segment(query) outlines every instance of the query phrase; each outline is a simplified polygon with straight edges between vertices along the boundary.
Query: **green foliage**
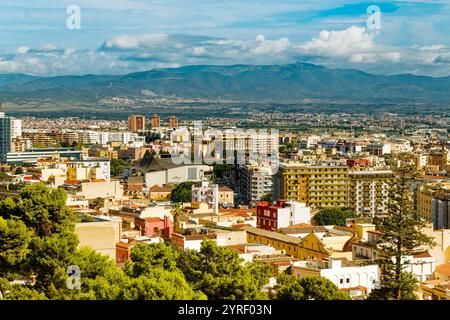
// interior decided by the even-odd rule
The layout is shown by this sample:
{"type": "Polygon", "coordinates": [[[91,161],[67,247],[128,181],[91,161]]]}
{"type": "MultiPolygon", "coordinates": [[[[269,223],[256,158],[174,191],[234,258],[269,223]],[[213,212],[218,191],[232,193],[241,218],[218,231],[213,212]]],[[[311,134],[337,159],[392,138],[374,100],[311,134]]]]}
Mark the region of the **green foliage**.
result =
{"type": "Polygon", "coordinates": [[[8,289],[8,293],[6,297],[7,300],[48,300],[48,299],[44,294],[37,291],[34,288],[30,286],[16,284],[18,285],[11,285],[8,289]]]}
{"type": "Polygon", "coordinates": [[[229,164],[214,164],[213,169],[213,174],[216,179],[222,179],[227,176],[232,172],[233,168],[233,166],[229,164]]]}
{"type": "Polygon", "coordinates": [[[336,285],[326,278],[318,276],[310,276],[298,278],[291,276],[284,276],[279,279],[280,286],[277,291],[277,299],[282,300],[346,300],[350,297],[344,293],[340,291],[336,285]]]}
{"type": "Polygon", "coordinates": [[[31,255],[30,253],[28,262],[30,270],[37,275],[36,288],[50,295],[52,290],[56,290],[59,288],[65,288],[66,284],[66,280],[68,276],[66,272],[68,266],[70,266],[78,244],[78,240],[75,234],[70,232],[67,232],[59,234],[55,234],[50,237],[34,237],[30,244],[31,255]]]}
{"type": "Polygon", "coordinates": [[[186,202],[191,202],[192,200],[192,186],[196,183],[192,182],[184,182],[179,184],[173,189],[171,197],[171,200],[176,203],[181,202],[181,203],[186,202]]]}
{"type": "Polygon", "coordinates": [[[376,244],[376,248],[378,252],[378,262],[382,271],[381,283],[380,288],[373,292],[372,297],[379,299],[414,299],[416,296],[415,292],[418,288],[414,280],[411,276],[405,275],[403,258],[416,252],[420,248],[426,248],[434,245],[432,238],[423,233],[422,229],[426,226],[426,222],[417,215],[414,209],[413,193],[412,191],[417,173],[415,164],[410,161],[409,155],[399,155],[395,167],[395,177],[390,183],[388,209],[389,216],[380,222],[379,228],[382,233],[379,240],[376,244]]]}
{"type": "Polygon", "coordinates": [[[70,227],[71,223],[68,219],[72,216],[69,210],[65,208],[66,198],[64,190],[60,189],[53,190],[42,184],[35,184],[22,188],[19,194],[19,199],[15,200],[11,198],[7,198],[0,202],[0,214],[7,219],[13,219],[23,221],[28,228],[32,229],[37,236],[51,236],[52,234],[61,232],[70,227]]]}
{"type": "Polygon", "coordinates": [[[372,290],[368,298],[370,300],[418,300],[417,291],[418,287],[418,283],[414,276],[408,272],[401,272],[400,276],[398,281],[393,275],[389,274],[382,276],[384,277],[380,287],[372,290]],[[398,289],[400,289],[400,296],[398,296],[398,289]]]}
{"type": "Polygon", "coordinates": [[[297,145],[295,143],[291,142],[288,142],[279,146],[279,152],[281,153],[296,152],[297,150],[297,145]]]}
{"type": "Polygon", "coordinates": [[[201,251],[182,253],[167,243],[149,245],[139,244],[132,249],[132,262],[128,262],[123,269],[118,268],[112,260],[88,247],[77,249],[78,243],[73,224],[76,219],[65,207],[65,195],[62,190],[53,190],[43,185],[25,186],[17,199],[8,198],[0,202],[0,299],[72,299],[76,300],[85,299],[97,300],[124,299],[250,299],[264,298],[261,288],[267,283],[272,271],[267,265],[253,264],[242,265],[237,252],[227,248],[219,247],[212,241],[203,242],[201,251]],[[81,274],[81,288],[76,290],[67,289],[67,268],[74,265],[79,266],[81,274]],[[20,283],[11,280],[26,280],[20,283]]]}
{"type": "Polygon", "coordinates": [[[159,267],[165,270],[172,271],[176,269],[177,265],[177,260],[180,254],[171,245],[164,243],[158,244],[139,244],[134,247],[131,252],[131,256],[132,262],[127,263],[125,269],[128,275],[135,277],[137,277],[152,270],[152,268],[159,267]]]}
{"type": "Polygon", "coordinates": [[[262,298],[261,291],[262,283],[268,283],[268,273],[266,268],[250,266],[245,267],[241,265],[241,260],[237,252],[225,247],[219,247],[215,242],[208,240],[204,240],[202,244],[199,252],[193,251],[188,251],[179,261],[180,267],[189,282],[194,289],[202,291],[208,298],[213,300],[234,299],[255,299],[262,298]]]}
{"type": "Polygon", "coordinates": [[[316,214],[314,218],[319,225],[331,225],[346,226],[346,219],[356,217],[355,212],[347,208],[335,207],[328,208],[324,208],[320,209],[319,213],[316,214]]]}
{"type": "Polygon", "coordinates": [[[19,267],[21,263],[23,263],[29,251],[28,246],[31,239],[31,232],[27,230],[26,226],[22,221],[10,220],[6,220],[0,216],[0,275],[9,270],[19,267]]]}
{"type": "Polygon", "coordinates": [[[184,275],[178,270],[172,271],[168,271],[158,267],[150,271],[150,273],[145,276],[141,276],[132,280],[129,286],[125,289],[123,294],[124,298],[134,300],[202,300],[206,299],[206,296],[200,292],[197,292],[192,289],[186,281],[184,275]]]}
{"type": "Polygon", "coordinates": [[[264,201],[271,202],[273,198],[273,197],[272,193],[268,193],[264,195],[260,198],[260,201],[264,201]]]}
{"type": "Polygon", "coordinates": [[[121,159],[111,159],[110,166],[110,172],[111,176],[117,176],[122,175],[125,169],[130,167],[129,163],[121,159]]]}

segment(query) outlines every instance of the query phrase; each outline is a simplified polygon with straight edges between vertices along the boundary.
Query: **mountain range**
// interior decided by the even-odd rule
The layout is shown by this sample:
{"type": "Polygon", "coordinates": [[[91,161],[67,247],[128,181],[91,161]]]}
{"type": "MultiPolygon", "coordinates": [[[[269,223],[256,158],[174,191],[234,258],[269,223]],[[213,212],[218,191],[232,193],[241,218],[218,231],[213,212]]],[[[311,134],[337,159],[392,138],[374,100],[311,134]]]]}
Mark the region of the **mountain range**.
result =
{"type": "Polygon", "coordinates": [[[285,65],[230,65],[222,66],[202,65],[174,68],[156,69],[124,75],[95,75],[44,77],[21,74],[0,74],[0,101],[19,99],[46,99],[70,101],[97,101],[103,98],[120,97],[142,98],[147,97],[173,97],[191,99],[225,100],[245,102],[294,102],[310,100],[375,103],[403,103],[407,102],[422,103],[445,103],[450,101],[450,77],[432,77],[407,74],[395,75],[375,75],[352,69],[332,69],[317,65],[299,62],[285,65]]]}

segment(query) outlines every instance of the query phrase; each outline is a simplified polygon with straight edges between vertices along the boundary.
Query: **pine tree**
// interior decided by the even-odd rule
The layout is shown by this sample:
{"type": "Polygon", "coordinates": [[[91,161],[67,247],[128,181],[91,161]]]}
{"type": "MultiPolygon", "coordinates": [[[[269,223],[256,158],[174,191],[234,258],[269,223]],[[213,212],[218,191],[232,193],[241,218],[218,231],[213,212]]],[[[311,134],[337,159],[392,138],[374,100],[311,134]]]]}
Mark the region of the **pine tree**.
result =
{"type": "Polygon", "coordinates": [[[389,188],[388,217],[382,220],[380,226],[381,235],[376,244],[378,255],[378,260],[382,274],[380,287],[372,291],[370,299],[393,299],[397,300],[406,299],[416,299],[417,282],[413,275],[404,271],[404,267],[408,262],[404,260],[405,256],[425,250],[434,244],[432,238],[424,234],[421,230],[426,226],[426,222],[419,217],[414,210],[413,194],[413,185],[417,172],[414,164],[407,155],[403,154],[398,157],[393,167],[395,173],[395,177],[391,182],[389,188]]]}

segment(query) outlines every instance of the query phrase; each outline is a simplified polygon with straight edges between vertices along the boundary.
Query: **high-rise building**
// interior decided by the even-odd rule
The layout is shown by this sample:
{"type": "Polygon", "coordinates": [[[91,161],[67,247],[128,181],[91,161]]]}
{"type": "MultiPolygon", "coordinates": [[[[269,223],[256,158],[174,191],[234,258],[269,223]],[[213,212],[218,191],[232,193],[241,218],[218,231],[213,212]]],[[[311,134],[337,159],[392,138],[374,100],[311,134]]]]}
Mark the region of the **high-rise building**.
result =
{"type": "Polygon", "coordinates": [[[353,209],[359,216],[368,216],[373,217],[386,214],[387,212],[387,207],[389,182],[393,177],[393,172],[390,170],[364,170],[360,171],[349,171],[349,208],[353,209]]]}
{"type": "Polygon", "coordinates": [[[151,119],[151,128],[155,128],[160,127],[161,123],[160,122],[160,118],[157,114],[153,114],[152,118],[151,119]]]}
{"type": "Polygon", "coordinates": [[[417,211],[419,216],[423,218],[428,222],[432,222],[434,229],[450,229],[450,190],[430,187],[424,187],[418,192],[417,197],[417,211]]]}
{"type": "Polygon", "coordinates": [[[132,115],[128,117],[128,126],[130,131],[133,132],[140,132],[145,131],[145,117],[141,115],[132,115]]]}
{"type": "Polygon", "coordinates": [[[178,128],[178,118],[175,116],[170,116],[168,120],[169,126],[169,128],[173,129],[178,128]]]}
{"type": "Polygon", "coordinates": [[[433,225],[435,229],[450,229],[450,190],[440,190],[433,196],[432,207],[432,217],[433,225]]]}
{"type": "Polygon", "coordinates": [[[262,165],[258,166],[254,165],[247,165],[240,168],[240,192],[244,198],[243,200],[248,203],[253,202],[259,201],[264,195],[273,194],[273,171],[271,167],[262,165]]]}
{"type": "Polygon", "coordinates": [[[326,163],[322,165],[308,165],[301,163],[282,163],[275,177],[275,198],[279,199],[296,200],[294,201],[304,202],[309,206],[314,208],[327,207],[344,207],[348,206],[348,167],[339,164],[331,163],[326,163]]]}
{"type": "Polygon", "coordinates": [[[350,170],[347,166],[336,163],[325,163],[321,165],[308,165],[301,163],[282,163],[278,172],[275,176],[275,199],[284,199],[300,201],[314,208],[329,207],[348,207],[354,210],[358,215],[374,217],[387,213],[387,208],[389,181],[393,178],[393,172],[389,170],[350,170]]]}
{"type": "Polygon", "coordinates": [[[12,118],[6,116],[4,112],[0,112],[0,163],[5,163],[7,159],[7,155],[10,151],[11,153],[12,143],[12,118]]]}
{"type": "Polygon", "coordinates": [[[22,135],[22,120],[20,119],[13,119],[11,124],[12,128],[12,138],[20,138],[22,135]]]}

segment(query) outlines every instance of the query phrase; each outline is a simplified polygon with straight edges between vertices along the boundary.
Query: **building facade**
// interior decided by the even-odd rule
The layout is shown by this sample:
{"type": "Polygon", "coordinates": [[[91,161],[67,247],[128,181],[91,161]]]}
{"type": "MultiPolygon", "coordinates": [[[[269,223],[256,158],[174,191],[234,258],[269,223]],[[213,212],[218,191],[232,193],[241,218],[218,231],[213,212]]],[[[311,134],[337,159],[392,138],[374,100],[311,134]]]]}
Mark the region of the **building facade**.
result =
{"type": "Polygon", "coordinates": [[[131,132],[140,132],[145,131],[145,117],[142,115],[132,115],[128,117],[128,127],[131,132]]]}

